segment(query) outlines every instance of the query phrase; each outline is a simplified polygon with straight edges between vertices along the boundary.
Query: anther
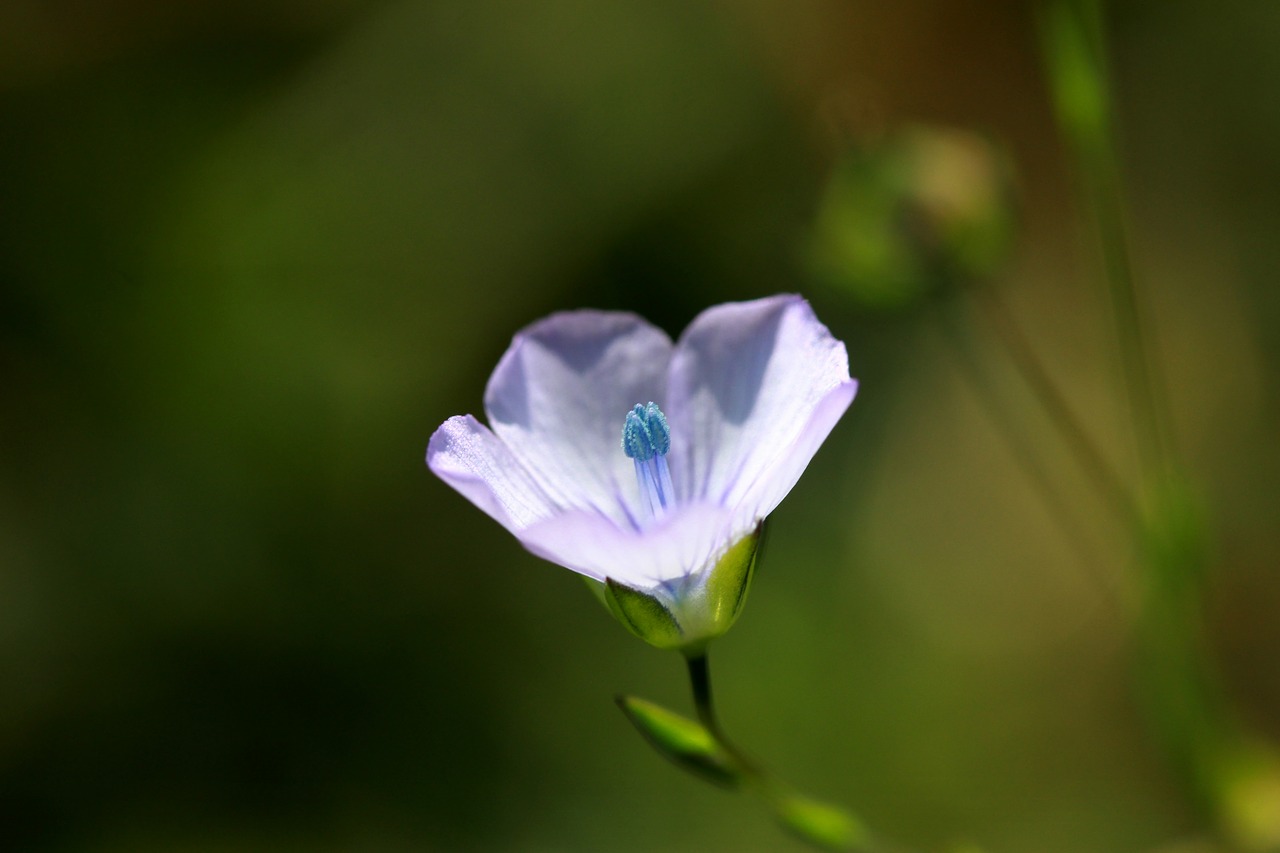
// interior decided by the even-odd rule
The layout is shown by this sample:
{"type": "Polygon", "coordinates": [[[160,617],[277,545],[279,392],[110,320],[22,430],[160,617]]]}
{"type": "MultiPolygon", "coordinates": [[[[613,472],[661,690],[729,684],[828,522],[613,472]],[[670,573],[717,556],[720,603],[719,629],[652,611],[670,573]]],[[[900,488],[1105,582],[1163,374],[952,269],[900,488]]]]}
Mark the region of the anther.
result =
{"type": "Polygon", "coordinates": [[[626,414],[622,434],[622,447],[627,456],[633,459],[638,483],[647,517],[651,519],[658,517],[670,506],[674,499],[674,492],[668,467],[665,457],[670,448],[670,431],[666,418],[655,403],[651,402],[646,405],[637,404],[626,414]]]}
{"type": "Polygon", "coordinates": [[[627,456],[641,462],[645,462],[657,456],[664,456],[670,448],[670,436],[669,427],[665,417],[657,405],[651,402],[646,405],[637,404],[626,415],[622,436],[622,447],[627,456]]]}

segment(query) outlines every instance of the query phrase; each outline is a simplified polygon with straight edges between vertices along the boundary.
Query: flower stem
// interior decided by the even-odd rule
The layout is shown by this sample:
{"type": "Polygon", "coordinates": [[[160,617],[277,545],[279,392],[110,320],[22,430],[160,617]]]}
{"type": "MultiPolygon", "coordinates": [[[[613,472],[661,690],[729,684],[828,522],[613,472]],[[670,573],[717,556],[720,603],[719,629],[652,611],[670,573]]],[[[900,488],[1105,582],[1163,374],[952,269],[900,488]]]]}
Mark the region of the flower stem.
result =
{"type": "Polygon", "coordinates": [[[792,832],[816,847],[828,850],[864,853],[889,853],[900,849],[888,847],[879,839],[873,839],[855,817],[842,809],[804,797],[784,782],[768,774],[726,737],[715,712],[707,653],[704,647],[685,654],[698,719],[716,742],[735,763],[744,783],[766,802],[780,822],[792,832]]]}
{"type": "Polygon", "coordinates": [[[695,654],[685,655],[696,709],[699,720],[721,746],[736,762],[749,780],[758,784],[768,782],[767,778],[755,763],[744,754],[724,733],[715,711],[710,676],[708,657],[705,648],[695,654]]]}
{"type": "Polygon", "coordinates": [[[704,651],[686,658],[695,704],[700,721],[710,730],[718,734],[719,728],[714,709],[710,680],[709,665],[706,652],[704,651]]]}

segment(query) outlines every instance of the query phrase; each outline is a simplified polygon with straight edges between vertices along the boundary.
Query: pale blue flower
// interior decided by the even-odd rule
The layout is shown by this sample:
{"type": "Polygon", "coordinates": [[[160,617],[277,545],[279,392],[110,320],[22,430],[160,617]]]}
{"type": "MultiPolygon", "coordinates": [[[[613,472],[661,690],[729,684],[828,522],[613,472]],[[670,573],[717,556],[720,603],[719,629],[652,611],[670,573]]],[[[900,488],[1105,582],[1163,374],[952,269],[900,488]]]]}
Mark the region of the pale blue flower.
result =
{"type": "Polygon", "coordinates": [[[484,398],[488,427],[469,415],[450,418],[432,435],[426,457],[431,470],[515,535],[530,552],[598,581],[611,580],[655,598],[672,614],[687,640],[721,633],[727,625],[703,607],[708,573],[733,546],[748,537],[789,492],[856,393],[844,345],[833,337],[801,296],[784,295],[712,307],[698,316],[674,345],[666,334],[635,314],[584,310],[554,314],[519,332],[491,375],[484,398]]]}

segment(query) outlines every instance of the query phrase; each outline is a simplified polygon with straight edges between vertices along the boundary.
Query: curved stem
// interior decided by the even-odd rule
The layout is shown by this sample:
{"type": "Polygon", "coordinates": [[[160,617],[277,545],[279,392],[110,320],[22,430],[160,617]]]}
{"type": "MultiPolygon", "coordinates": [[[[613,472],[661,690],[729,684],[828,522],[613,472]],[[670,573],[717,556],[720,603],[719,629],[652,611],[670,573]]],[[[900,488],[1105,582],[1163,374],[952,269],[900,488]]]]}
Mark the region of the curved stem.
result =
{"type": "Polygon", "coordinates": [[[766,778],[755,763],[750,759],[725,735],[715,712],[707,654],[705,649],[694,654],[685,655],[696,709],[699,720],[728,754],[736,761],[747,776],[757,782],[764,782],[766,778]]]}
{"type": "MultiPolygon", "coordinates": [[[[745,781],[766,801],[784,823],[789,801],[792,805],[798,796],[797,792],[785,783],[769,775],[727,738],[716,715],[711,685],[709,665],[704,647],[685,654],[698,719],[723,750],[737,763],[745,781]]],[[[856,828],[856,836],[834,844],[830,839],[816,840],[812,835],[802,834],[808,841],[826,849],[855,850],[861,853],[908,853],[905,849],[870,836],[856,819],[841,810],[837,811],[856,828]]]]}

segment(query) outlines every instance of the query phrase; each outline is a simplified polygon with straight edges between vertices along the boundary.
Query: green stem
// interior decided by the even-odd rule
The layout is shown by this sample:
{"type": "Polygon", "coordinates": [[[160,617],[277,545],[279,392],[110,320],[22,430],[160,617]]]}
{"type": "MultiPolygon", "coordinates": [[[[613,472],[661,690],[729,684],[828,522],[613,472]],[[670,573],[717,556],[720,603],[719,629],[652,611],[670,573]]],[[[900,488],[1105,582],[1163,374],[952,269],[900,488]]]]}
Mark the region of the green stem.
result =
{"type": "Polygon", "coordinates": [[[719,725],[714,709],[710,680],[709,665],[707,655],[705,651],[686,658],[695,704],[700,721],[711,731],[715,734],[719,734],[719,725]]]}
{"type": "Polygon", "coordinates": [[[1153,486],[1165,481],[1169,474],[1167,443],[1162,424],[1166,422],[1155,366],[1149,358],[1127,245],[1127,228],[1122,210],[1118,165],[1110,145],[1080,151],[1087,193],[1090,197],[1109,291],[1140,461],[1146,482],[1153,486]]]}
{"type": "Polygon", "coordinates": [[[1175,453],[1167,432],[1170,421],[1163,382],[1147,348],[1129,248],[1120,160],[1114,141],[1100,0],[1045,0],[1043,37],[1057,118],[1075,161],[1084,197],[1094,225],[1112,311],[1145,494],[1144,516],[1133,529],[1143,575],[1145,597],[1137,628],[1140,660],[1139,673],[1147,694],[1149,720],[1193,799],[1208,807],[1223,834],[1250,849],[1280,849],[1280,817],[1275,804],[1280,768],[1232,709],[1222,689],[1220,675],[1205,636],[1203,593],[1206,556],[1196,528],[1196,515],[1177,486],[1175,453]],[[1250,764],[1261,795],[1240,787],[1241,764],[1250,764]]]}
{"type": "Polygon", "coordinates": [[[1045,41],[1058,119],[1075,159],[1085,201],[1091,213],[1107,285],[1134,436],[1146,487],[1165,483],[1169,475],[1169,449],[1163,425],[1168,422],[1162,382],[1149,356],[1134,279],[1123,199],[1121,171],[1113,139],[1101,4],[1098,0],[1056,0],[1046,6],[1045,41]]]}
{"type": "MultiPolygon", "coordinates": [[[[961,372],[1000,432],[1016,463],[1039,492],[1050,514],[1060,526],[1069,545],[1100,586],[1110,593],[1117,593],[1118,581],[1102,572],[1104,561],[1095,554],[1083,527],[1052,477],[1041,463],[1031,442],[1002,398],[990,373],[980,358],[967,325],[944,313],[940,317],[943,332],[954,353],[961,372]]],[[[997,339],[1005,343],[1006,353],[1022,372],[1039,370],[1029,347],[1017,347],[997,331],[997,339]]],[[[1050,419],[1060,431],[1072,432],[1075,420],[1048,378],[1039,371],[1050,394],[1061,403],[1067,420],[1060,422],[1056,413],[1040,399],[1041,404],[1047,408],[1050,419]]],[[[1081,429],[1076,435],[1082,444],[1077,450],[1086,457],[1101,458],[1081,429]]],[[[1128,504],[1128,499],[1117,482],[1118,495],[1095,479],[1104,496],[1128,504]]],[[[1108,595],[1107,599],[1114,602],[1116,595],[1108,595]]]]}
{"type": "Polygon", "coordinates": [[[1008,309],[994,288],[976,289],[971,290],[980,304],[987,321],[1022,379],[1045,412],[1079,466],[1102,498],[1131,530],[1138,521],[1138,511],[1122,480],[1091,439],[1017,325],[1008,309]]]}
{"type": "MultiPolygon", "coordinates": [[[[882,839],[872,839],[858,821],[842,809],[822,804],[821,809],[829,813],[838,812],[841,823],[849,827],[836,836],[827,834],[815,835],[812,830],[800,831],[794,823],[789,823],[784,816],[794,812],[798,795],[790,786],[766,773],[725,736],[715,710],[707,655],[705,648],[685,655],[698,719],[722,748],[737,763],[745,781],[770,807],[781,820],[810,843],[825,849],[856,851],[860,853],[907,853],[903,848],[887,845],[882,839]]],[[[818,804],[809,800],[811,809],[818,804]]]]}
{"type": "Polygon", "coordinates": [[[719,744],[738,764],[748,778],[757,783],[763,783],[768,781],[757,765],[742,752],[725,734],[719,722],[714,706],[707,653],[705,649],[691,655],[685,655],[698,719],[719,744]]]}

